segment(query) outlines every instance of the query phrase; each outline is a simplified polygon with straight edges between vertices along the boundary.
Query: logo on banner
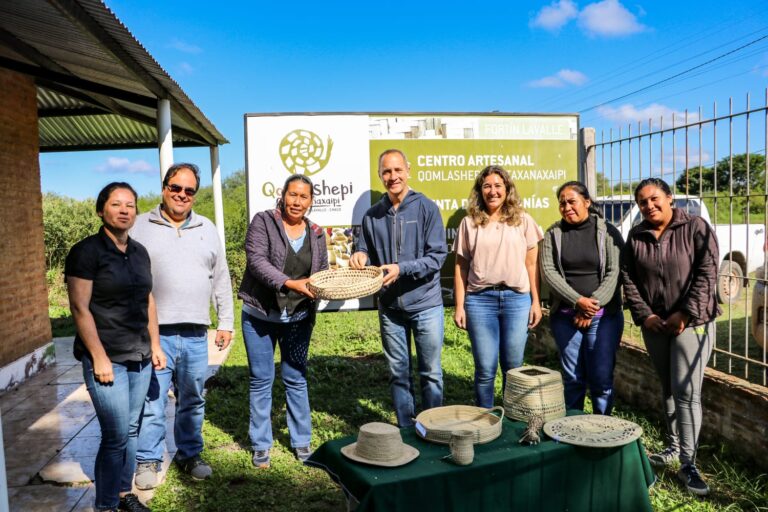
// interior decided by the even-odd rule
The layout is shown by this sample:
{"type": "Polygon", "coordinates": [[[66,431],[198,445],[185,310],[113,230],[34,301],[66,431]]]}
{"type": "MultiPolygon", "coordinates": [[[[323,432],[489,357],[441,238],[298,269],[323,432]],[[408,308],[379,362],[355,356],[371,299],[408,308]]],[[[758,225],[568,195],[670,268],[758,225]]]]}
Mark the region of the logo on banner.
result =
{"type": "Polygon", "coordinates": [[[298,129],[288,133],[280,142],[279,150],[280,158],[290,174],[300,174],[311,176],[321,171],[327,164],[330,159],[333,146],[332,138],[328,137],[325,144],[318,135],[308,130],[298,129]]]}

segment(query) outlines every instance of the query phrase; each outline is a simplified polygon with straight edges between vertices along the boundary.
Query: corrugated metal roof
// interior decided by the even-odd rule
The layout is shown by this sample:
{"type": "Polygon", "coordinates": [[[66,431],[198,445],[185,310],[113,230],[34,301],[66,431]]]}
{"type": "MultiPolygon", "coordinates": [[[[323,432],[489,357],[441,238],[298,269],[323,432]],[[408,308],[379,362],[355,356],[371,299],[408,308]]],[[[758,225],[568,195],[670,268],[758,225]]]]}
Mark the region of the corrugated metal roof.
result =
{"type": "Polygon", "coordinates": [[[207,146],[228,143],[223,136],[103,2],[96,0],[1,0],[0,5],[0,66],[35,77],[38,87],[38,104],[41,151],[150,147],[157,146],[156,107],[158,98],[168,99],[171,104],[174,146],[207,146]]]}

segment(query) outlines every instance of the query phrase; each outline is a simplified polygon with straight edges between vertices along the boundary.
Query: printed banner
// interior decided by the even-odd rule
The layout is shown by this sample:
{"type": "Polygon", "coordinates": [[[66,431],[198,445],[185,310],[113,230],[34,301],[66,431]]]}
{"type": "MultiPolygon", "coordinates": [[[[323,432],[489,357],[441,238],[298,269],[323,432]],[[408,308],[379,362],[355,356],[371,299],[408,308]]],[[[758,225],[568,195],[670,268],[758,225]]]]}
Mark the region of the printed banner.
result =
{"type": "Polygon", "coordinates": [[[275,207],[286,178],[295,173],[306,175],[314,182],[314,201],[311,214],[312,220],[326,226],[344,226],[360,220],[370,205],[370,184],[367,171],[369,157],[367,116],[344,115],[340,116],[270,116],[246,118],[246,132],[248,196],[249,213],[251,217],[259,211],[275,207]]]}
{"type": "MultiPolygon", "coordinates": [[[[314,115],[246,115],[248,202],[250,215],[274,206],[285,178],[296,172],[309,176],[314,182],[315,198],[310,218],[328,229],[329,260],[332,266],[346,266],[354,248],[351,242],[365,212],[385,191],[378,175],[378,155],[385,150],[394,148],[405,152],[410,164],[409,186],[433,200],[439,206],[446,229],[446,239],[451,248],[477,174],[488,165],[499,165],[509,171],[526,209],[544,230],[559,217],[554,190],[565,181],[577,179],[578,155],[577,148],[578,116],[474,115],[423,114],[419,115],[318,114],[314,115]]],[[[447,299],[451,298],[453,267],[452,254],[443,268],[443,286],[447,299]]],[[[354,301],[354,304],[330,304],[330,309],[367,308],[370,301],[354,301]]]]}

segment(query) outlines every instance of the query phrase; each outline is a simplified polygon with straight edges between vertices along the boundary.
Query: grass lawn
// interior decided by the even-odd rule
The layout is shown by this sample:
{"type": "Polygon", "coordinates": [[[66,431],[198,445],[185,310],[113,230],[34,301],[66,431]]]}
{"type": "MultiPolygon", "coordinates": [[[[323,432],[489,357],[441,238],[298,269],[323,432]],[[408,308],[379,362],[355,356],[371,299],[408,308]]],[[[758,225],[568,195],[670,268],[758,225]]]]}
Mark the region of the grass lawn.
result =
{"type": "MultiPolygon", "coordinates": [[[[204,429],[206,448],[202,456],[214,467],[214,478],[197,484],[172,468],[165,483],[157,491],[151,507],[155,511],[221,511],[225,510],[292,511],[337,511],[345,509],[341,493],[322,470],[302,467],[291,455],[287,430],[284,391],[278,377],[273,394],[273,423],[275,442],[272,452],[272,467],[266,471],[253,469],[248,436],[248,368],[242,337],[238,331],[228,361],[208,384],[206,419],[204,429]]],[[[312,341],[309,380],[313,427],[313,447],[331,439],[356,433],[358,426],[369,421],[395,422],[388,391],[386,362],[382,356],[376,312],[319,314],[312,341]]],[[[681,488],[672,470],[662,472],[650,493],[655,510],[697,511],[736,510],[768,510],[768,476],[760,475],[740,465],[720,446],[701,446],[699,454],[699,463],[712,489],[711,495],[705,499],[695,498],[681,488]]],[[[453,326],[451,310],[447,310],[443,364],[447,404],[471,404],[473,364],[467,335],[453,326]]],[[[659,420],[636,414],[619,402],[615,415],[638,422],[643,428],[645,445],[654,450],[662,447],[659,420]]],[[[501,375],[497,380],[497,402],[501,403],[501,375]]],[[[543,361],[556,367],[556,361],[543,361]]]]}

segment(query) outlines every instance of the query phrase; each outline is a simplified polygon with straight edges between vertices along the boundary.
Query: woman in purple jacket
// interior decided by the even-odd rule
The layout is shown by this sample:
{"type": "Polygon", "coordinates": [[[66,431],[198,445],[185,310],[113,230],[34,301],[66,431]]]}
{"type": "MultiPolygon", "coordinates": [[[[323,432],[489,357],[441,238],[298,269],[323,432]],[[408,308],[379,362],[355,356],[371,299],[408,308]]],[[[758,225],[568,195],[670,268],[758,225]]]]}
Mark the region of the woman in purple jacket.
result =
{"type": "Polygon", "coordinates": [[[257,468],[269,468],[271,447],[273,442],[270,416],[274,375],[274,349],[279,343],[281,359],[281,375],[286,391],[287,419],[291,445],[297,458],[303,462],[310,456],[311,422],[306,376],[309,345],[315,317],[316,305],[313,295],[307,287],[309,275],[328,268],[325,234],[321,228],[305,217],[312,204],[314,191],[311,179],[295,173],[286,180],[276,209],[257,213],[250,223],[246,238],[247,267],[238,295],[243,300],[242,329],[249,363],[250,379],[249,393],[250,405],[250,419],[249,434],[254,453],[252,461],[257,468]]]}
{"type": "Polygon", "coordinates": [[[706,495],[709,489],[695,466],[695,457],[702,420],[701,391],[705,368],[713,348],[714,321],[719,312],[715,296],[718,259],[718,245],[713,229],[700,217],[672,207],[673,199],[669,184],[658,178],[648,178],[638,183],[634,195],[644,220],[630,231],[621,254],[621,267],[625,299],[636,325],[641,326],[642,334],[649,356],[661,382],[667,429],[667,448],[661,452],[649,455],[650,463],[663,468],[679,458],[681,466],[678,476],[690,492],[699,495],[706,495]]]}

